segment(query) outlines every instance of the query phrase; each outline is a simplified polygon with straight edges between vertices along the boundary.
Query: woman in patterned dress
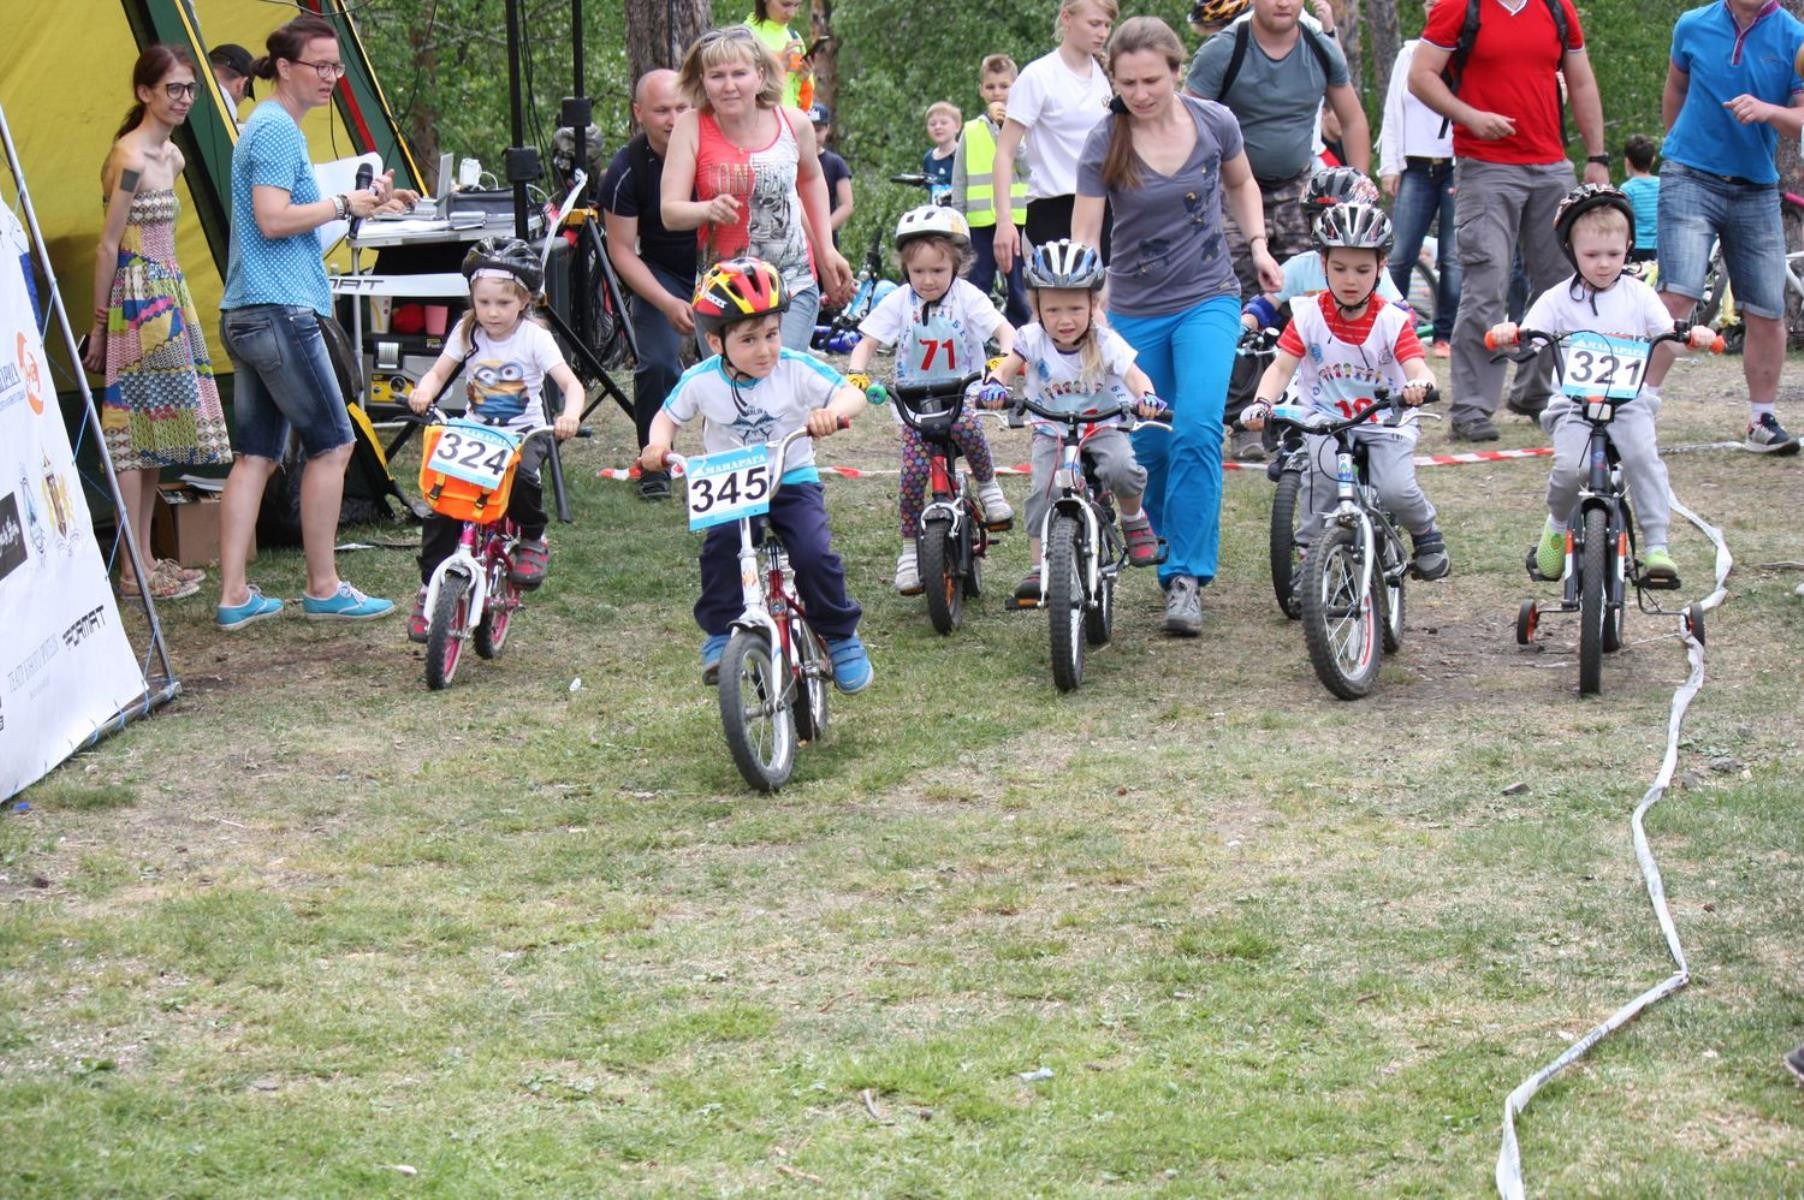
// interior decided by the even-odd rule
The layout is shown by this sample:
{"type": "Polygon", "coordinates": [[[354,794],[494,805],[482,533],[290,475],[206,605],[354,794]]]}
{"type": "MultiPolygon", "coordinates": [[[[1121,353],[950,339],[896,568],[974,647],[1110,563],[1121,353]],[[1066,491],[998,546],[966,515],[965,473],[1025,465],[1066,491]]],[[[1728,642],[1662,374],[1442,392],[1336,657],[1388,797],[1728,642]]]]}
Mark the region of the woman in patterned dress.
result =
{"type": "Polygon", "coordinates": [[[148,574],[147,584],[134,576],[129,558],[121,555],[121,592],[135,596],[144,585],[156,599],[172,599],[196,593],[205,573],[153,558],[148,537],[160,469],[230,463],[230,444],[199,317],[175,257],[176,185],[185,161],[169,134],[184,121],[196,97],[195,70],[181,49],[152,44],[138,58],[131,76],[137,101],[123,122],[101,174],[107,214],[96,263],[94,323],[83,362],[92,372],[105,374],[102,416],[106,444],[124,497],[127,521],[148,574]]]}

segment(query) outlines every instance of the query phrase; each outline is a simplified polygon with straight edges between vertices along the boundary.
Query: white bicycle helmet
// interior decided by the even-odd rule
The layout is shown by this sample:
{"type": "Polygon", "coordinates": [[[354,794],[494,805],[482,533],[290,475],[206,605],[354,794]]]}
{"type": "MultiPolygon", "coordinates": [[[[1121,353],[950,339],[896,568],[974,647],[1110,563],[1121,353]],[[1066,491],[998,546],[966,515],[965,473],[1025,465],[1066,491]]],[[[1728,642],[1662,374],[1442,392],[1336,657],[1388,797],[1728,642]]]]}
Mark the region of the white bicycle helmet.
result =
{"type": "Polygon", "coordinates": [[[1105,282],[1106,268],[1097,250],[1083,243],[1067,239],[1059,239],[1037,246],[1025,266],[1023,279],[1027,287],[1038,289],[1100,290],[1105,282]]]}
{"type": "Polygon", "coordinates": [[[1389,217],[1375,205],[1351,203],[1334,206],[1324,211],[1314,223],[1314,235],[1318,248],[1323,251],[1333,247],[1376,250],[1380,258],[1387,258],[1394,243],[1394,231],[1389,217]]]}
{"type": "Polygon", "coordinates": [[[933,205],[924,205],[905,212],[899,220],[894,237],[895,248],[899,251],[909,242],[921,237],[934,236],[946,238],[962,251],[970,246],[970,227],[964,215],[948,207],[933,205]]]}

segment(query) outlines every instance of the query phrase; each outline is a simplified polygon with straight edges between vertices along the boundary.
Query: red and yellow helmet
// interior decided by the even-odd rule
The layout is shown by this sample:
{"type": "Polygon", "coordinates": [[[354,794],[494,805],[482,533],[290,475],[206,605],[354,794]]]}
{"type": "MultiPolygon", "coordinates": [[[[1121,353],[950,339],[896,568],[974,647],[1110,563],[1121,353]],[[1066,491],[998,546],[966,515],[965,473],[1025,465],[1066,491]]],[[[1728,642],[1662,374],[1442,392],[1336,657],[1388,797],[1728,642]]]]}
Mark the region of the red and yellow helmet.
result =
{"type": "Polygon", "coordinates": [[[777,269],[769,263],[757,258],[743,257],[721,261],[707,270],[699,281],[692,304],[696,326],[705,333],[722,335],[729,326],[742,320],[786,311],[790,302],[790,292],[777,269]]]}

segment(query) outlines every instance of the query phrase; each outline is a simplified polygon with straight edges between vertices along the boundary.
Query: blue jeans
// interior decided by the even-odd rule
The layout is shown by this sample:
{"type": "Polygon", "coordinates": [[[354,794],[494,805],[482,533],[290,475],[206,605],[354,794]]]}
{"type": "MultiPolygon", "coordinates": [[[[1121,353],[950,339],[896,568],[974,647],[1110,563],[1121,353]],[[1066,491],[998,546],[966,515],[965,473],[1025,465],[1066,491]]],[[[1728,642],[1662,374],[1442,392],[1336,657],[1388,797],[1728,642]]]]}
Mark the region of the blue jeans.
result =
{"type": "MultiPolygon", "coordinates": [[[[989,294],[997,269],[993,248],[995,225],[985,227],[974,227],[971,231],[971,239],[975,262],[968,276],[969,281],[985,295],[989,294]]],[[[1010,325],[1018,329],[1033,320],[1023,278],[1022,256],[1018,253],[1007,276],[1007,301],[1005,315],[1010,325]]]]}
{"type": "MultiPolygon", "coordinates": [[[[818,483],[784,483],[773,496],[769,516],[754,520],[753,539],[768,521],[788,554],[796,587],[812,627],[825,639],[838,639],[854,635],[862,609],[847,593],[842,559],[832,548],[822,486],[818,483]]],[[[710,527],[706,534],[700,556],[701,594],[694,607],[694,616],[705,635],[726,634],[743,611],[743,592],[738,564],[739,527],[736,521],[710,527]]]]}
{"type": "Polygon", "coordinates": [[[1396,243],[1388,265],[1399,293],[1408,299],[1413,271],[1431,222],[1439,215],[1436,258],[1437,283],[1433,337],[1437,342],[1450,340],[1459,300],[1461,273],[1455,253],[1455,194],[1453,180],[1452,160],[1439,164],[1420,162],[1408,164],[1401,175],[1392,211],[1396,243]]]}
{"type": "Polygon", "coordinates": [[[1168,559],[1158,570],[1161,584],[1186,575],[1204,586],[1215,578],[1219,554],[1222,483],[1222,427],[1226,394],[1239,332],[1240,303],[1237,295],[1220,295],[1177,313],[1155,316],[1109,315],[1110,324],[1137,352],[1136,364],[1148,374],[1157,392],[1173,408],[1172,433],[1149,429],[1133,435],[1135,454],[1148,475],[1144,504],[1155,531],[1168,541],[1168,559]]]}
{"type": "Polygon", "coordinates": [[[306,306],[256,305],[222,311],[220,326],[221,339],[235,369],[234,406],[238,453],[278,461],[285,455],[290,427],[299,435],[305,459],[312,459],[353,442],[351,422],[327,352],[318,314],[306,306]]]}
{"type": "Polygon", "coordinates": [[[1737,306],[1754,316],[1780,320],[1784,315],[1786,249],[1777,184],[1755,184],[1728,180],[1669,160],[1662,165],[1658,209],[1659,290],[1695,300],[1701,298],[1712,244],[1720,238],[1724,264],[1737,306]]]}
{"type": "MultiPolygon", "coordinates": [[[[654,304],[635,294],[628,297],[628,309],[639,351],[634,374],[634,414],[639,446],[643,448],[648,439],[651,422],[681,376],[681,336],[654,304]]],[[[685,281],[648,261],[647,265],[654,277],[672,295],[687,302],[693,293],[693,280],[685,281]]]]}
{"type": "Polygon", "coordinates": [[[782,347],[804,353],[810,349],[816,323],[821,305],[821,291],[816,284],[793,294],[788,310],[782,316],[782,347]]]}

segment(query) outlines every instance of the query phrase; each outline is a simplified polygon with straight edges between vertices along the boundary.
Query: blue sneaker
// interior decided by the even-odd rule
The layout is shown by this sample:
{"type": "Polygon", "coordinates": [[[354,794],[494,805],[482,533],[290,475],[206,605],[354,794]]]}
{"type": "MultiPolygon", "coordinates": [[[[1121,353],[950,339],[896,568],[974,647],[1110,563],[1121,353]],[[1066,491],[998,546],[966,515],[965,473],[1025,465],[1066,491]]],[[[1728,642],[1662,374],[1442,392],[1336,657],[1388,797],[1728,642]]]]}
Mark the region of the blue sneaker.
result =
{"type": "Polygon", "coordinates": [[[855,635],[844,638],[828,640],[827,646],[832,664],[835,685],[841,693],[852,694],[862,691],[870,685],[874,674],[868,654],[860,639],[855,635]]]}
{"type": "Polygon", "coordinates": [[[234,631],[260,620],[278,615],[284,607],[282,600],[264,597],[255,585],[248,587],[249,598],[245,603],[235,606],[219,605],[216,610],[216,625],[224,631],[234,631]]]}
{"type": "Polygon", "coordinates": [[[346,582],[341,581],[335,595],[324,600],[303,595],[303,613],[308,619],[323,620],[367,620],[385,616],[394,611],[394,605],[392,601],[367,596],[346,582]]]}
{"type": "Polygon", "coordinates": [[[720,661],[730,637],[727,633],[707,636],[701,648],[702,678],[705,685],[713,686],[718,684],[720,661]]]}

